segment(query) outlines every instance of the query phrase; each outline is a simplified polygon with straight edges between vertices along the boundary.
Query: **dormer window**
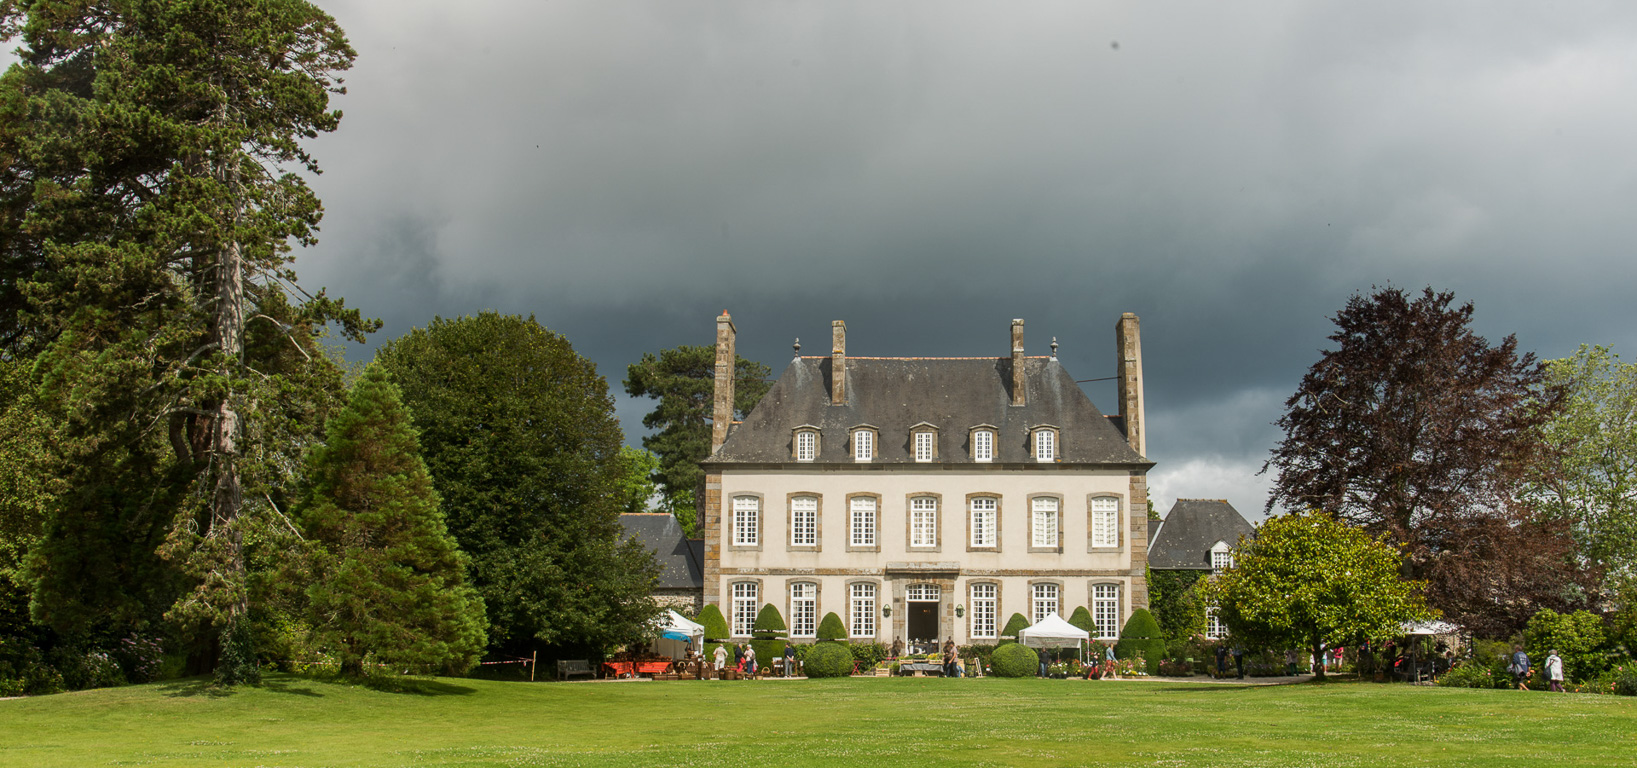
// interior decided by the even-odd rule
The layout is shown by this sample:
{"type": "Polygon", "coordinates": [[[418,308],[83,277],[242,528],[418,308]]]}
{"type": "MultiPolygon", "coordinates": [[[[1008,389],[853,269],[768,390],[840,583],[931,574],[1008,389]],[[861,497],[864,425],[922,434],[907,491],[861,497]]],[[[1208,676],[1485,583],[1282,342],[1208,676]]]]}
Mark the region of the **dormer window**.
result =
{"type": "Polygon", "coordinates": [[[796,461],[803,462],[814,462],[818,453],[819,434],[817,428],[809,426],[795,428],[793,439],[793,455],[796,461]]]}
{"type": "Polygon", "coordinates": [[[1212,571],[1220,571],[1232,568],[1234,564],[1231,548],[1226,542],[1218,541],[1212,546],[1210,554],[1212,571]]]}
{"type": "Polygon", "coordinates": [[[937,459],[937,428],[929,423],[923,422],[911,428],[911,440],[914,457],[916,462],[930,462],[937,459]]]}
{"type": "Polygon", "coordinates": [[[1033,433],[1033,451],[1035,460],[1041,462],[1053,462],[1058,458],[1057,433],[1056,427],[1042,426],[1035,429],[1033,433]]]}
{"type": "Polygon", "coordinates": [[[877,433],[874,427],[867,425],[858,425],[851,430],[853,452],[855,461],[872,461],[876,455],[876,439],[877,433]]]}
{"type": "Polygon", "coordinates": [[[994,456],[995,436],[996,432],[994,428],[988,425],[981,425],[972,429],[970,439],[972,460],[976,462],[993,462],[994,456]]]}

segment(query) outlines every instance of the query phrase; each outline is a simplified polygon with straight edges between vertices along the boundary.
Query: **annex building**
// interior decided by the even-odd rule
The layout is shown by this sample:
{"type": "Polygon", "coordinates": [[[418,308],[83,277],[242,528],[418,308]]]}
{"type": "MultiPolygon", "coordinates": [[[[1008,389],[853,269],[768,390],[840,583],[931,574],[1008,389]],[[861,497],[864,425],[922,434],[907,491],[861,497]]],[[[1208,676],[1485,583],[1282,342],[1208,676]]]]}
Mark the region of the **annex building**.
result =
{"type": "Polygon", "coordinates": [[[1085,605],[1094,616],[1097,636],[1114,638],[1132,610],[1146,606],[1148,524],[1142,366],[1138,317],[1127,313],[1117,323],[1118,415],[1100,413],[1054,355],[1025,356],[1022,319],[1012,321],[1010,355],[968,358],[848,357],[844,322],[833,323],[831,355],[795,357],[742,423],[732,423],[736,328],[726,312],[718,318],[712,452],[705,462],[703,598],[721,609],[735,637],[749,636],[757,612],[765,602],[779,607],[794,639],[813,638],[820,618],[833,611],[843,618],[853,639],[885,642],[994,642],[1012,612],[1036,620],[1085,605]]]}

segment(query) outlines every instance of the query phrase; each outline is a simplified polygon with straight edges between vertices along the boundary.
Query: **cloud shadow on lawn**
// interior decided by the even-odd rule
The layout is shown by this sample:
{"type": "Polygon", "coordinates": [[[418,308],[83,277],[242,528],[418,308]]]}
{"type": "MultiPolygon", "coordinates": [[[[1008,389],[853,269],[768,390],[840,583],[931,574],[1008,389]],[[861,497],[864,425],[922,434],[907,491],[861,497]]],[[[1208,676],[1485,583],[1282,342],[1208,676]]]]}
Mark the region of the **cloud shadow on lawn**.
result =
{"type": "Polygon", "coordinates": [[[405,677],[406,678],[373,678],[363,684],[370,689],[385,693],[427,696],[471,695],[476,692],[474,688],[457,685],[437,680],[405,677]]]}

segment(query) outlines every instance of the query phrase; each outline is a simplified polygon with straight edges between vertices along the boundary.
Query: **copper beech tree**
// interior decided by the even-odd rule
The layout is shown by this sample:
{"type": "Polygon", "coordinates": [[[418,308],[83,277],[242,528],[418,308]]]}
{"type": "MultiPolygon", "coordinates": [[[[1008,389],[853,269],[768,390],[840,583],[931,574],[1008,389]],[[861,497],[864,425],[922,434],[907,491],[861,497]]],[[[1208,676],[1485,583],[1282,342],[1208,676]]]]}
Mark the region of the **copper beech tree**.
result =
{"type": "Polygon", "coordinates": [[[1573,543],[1565,526],[1544,520],[1523,499],[1523,481],[1538,463],[1552,459],[1537,435],[1561,405],[1562,390],[1547,384],[1544,367],[1530,354],[1519,354],[1513,335],[1493,345],[1472,330],[1473,305],[1456,303],[1453,294],[1425,289],[1418,296],[1393,287],[1353,296],[1335,317],[1334,344],[1307,373],[1277,423],[1285,435],[1264,467],[1276,474],[1267,508],[1318,509],[1405,547],[1405,575],[1427,582],[1429,602],[1448,617],[1481,634],[1500,635],[1519,629],[1538,608],[1570,609],[1586,601],[1592,579],[1572,558],[1573,543]]]}

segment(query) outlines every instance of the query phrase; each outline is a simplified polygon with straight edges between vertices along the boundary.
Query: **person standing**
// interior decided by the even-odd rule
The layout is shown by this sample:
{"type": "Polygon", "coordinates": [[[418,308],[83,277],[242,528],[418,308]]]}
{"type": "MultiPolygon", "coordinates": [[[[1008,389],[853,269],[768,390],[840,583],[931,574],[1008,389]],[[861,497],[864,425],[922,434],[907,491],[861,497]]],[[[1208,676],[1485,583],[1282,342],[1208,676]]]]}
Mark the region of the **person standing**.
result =
{"type": "Polygon", "coordinates": [[[944,677],[952,677],[956,676],[956,659],[957,653],[955,644],[950,638],[943,646],[942,658],[944,673],[944,677]]]}
{"type": "Polygon", "coordinates": [[[718,644],[714,652],[714,670],[719,673],[725,669],[727,658],[727,651],[725,645],[718,644]]]}
{"type": "Polygon", "coordinates": [[[1513,674],[1516,681],[1518,690],[1525,691],[1529,690],[1526,685],[1530,663],[1527,655],[1520,645],[1514,645],[1514,649],[1509,666],[1509,670],[1513,674]]]}
{"type": "Polygon", "coordinates": [[[1237,677],[1242,680],[1245,676],[1244,667],[1244,650],[1242,646],[1236,644],[1233,648],[1232,652],[1237,672],[1237,677]]]}
{"type": "Polygon", "coordinates": [[[1046,647],[1042,647],[1037,650],[1039,665],[1039,677],[1046,678],[1049,660],[1049,655],[1046,647]]]}
{"type": "Polygon", "coordinates": [[[1115,664],[1116,658],[1113,644],[1105,646],[1103,677],[1107,679],[1113,679],[1115,676],[1115,664]]]}
{"type": "Polygon", "coordinates": [[[756,660],[753,646],[745,649],[745,668],[750,676],[754,677],[756,673],[756,660]]]}
{"type": "Polygon", "coordinates": [[[745,668],[745,651],[742,645],[734,645],[734,652],[735,670],[742,673],[745,668]]]}
{"type": "Polygon", "coordinates": [[[1221,679],[1227,677],[1226,663],[1228,652],[1227,647],[1225,643],[1219,643],[1215,650],[1217,678],[1221,679]]]}
{"type": "Polygon", "coordinates": [[[784,673],[786,677],[794,677],[796,672],[797,662],[793,643],[787,642],[785,646],[784,659],[784,673]]]}
{"type": "Polygon", "coordinates": [[[1564,678],[1562,660],[1554,648],[1544,662],[1546,675],[1549,681],[1551,692],[1563,692],[1562,685],[1564,678]]]}

